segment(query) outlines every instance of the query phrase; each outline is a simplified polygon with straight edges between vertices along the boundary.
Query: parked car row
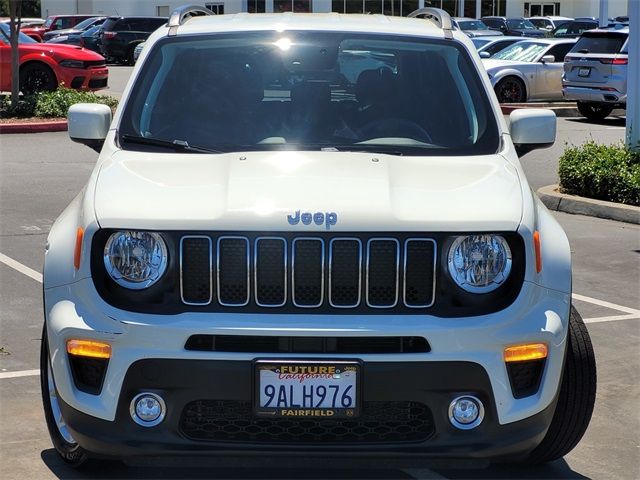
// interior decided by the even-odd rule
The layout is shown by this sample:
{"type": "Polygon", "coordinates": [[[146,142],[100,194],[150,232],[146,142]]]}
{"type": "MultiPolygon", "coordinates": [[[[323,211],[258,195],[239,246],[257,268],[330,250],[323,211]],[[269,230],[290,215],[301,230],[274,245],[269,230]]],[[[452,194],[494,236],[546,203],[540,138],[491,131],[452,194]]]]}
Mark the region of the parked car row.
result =
{"type": "MultiPolygon", "coordinates": [[[[556,16],[524,18],[518,17],[485,16],[479,19],[456,17],[452,19],[454,25],[472,38],[488,36],[511,36],[541,38],[545,37],[564,38],[578,38],[583,32],[594,29],[599,28],[599,20],[592,17],[574,18],[556,16]]],[[[617,17],[610,20],[607,28],[623,28],[628,26],[628,17],[617,17]]]]}
{"type": "Polygon", "coordinates": [[[592,120],[601,120],[617,108],[626,108],[626,88],[629,27],[596,29],[584,32],[580,38],[555,38],[525,39],[515,36],[485,37],[472,38],[472,42],[476,47],[482,60],[500,103],[519,103],[527,101],[550,101],[562,99],[576,101],[581,114],[592,120]]]}
{"type": "MultiPolygon", "coordinates": [[[[20,31],[19,40],[20,90],[26,94],[44,90],[54,90],[61,84],[73,89],[97,90],[106,88],[108,83],[108,70],[104,57],[94,52],[72,46],[40,43],[20,31]]],[[[10,29],[6,23],[1,23],[0,28],[0,91],[11,91],[11,50],[9,42],[10,29]]]]}

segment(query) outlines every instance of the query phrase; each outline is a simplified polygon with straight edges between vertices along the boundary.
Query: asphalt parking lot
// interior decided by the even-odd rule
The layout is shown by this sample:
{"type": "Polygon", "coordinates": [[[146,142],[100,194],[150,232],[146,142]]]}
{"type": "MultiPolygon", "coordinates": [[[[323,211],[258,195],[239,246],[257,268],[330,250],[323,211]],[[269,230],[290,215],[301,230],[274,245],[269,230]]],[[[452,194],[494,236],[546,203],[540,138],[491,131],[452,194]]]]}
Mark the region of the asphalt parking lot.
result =
{"type": "MultiPolygon", "coordinates": [[[[90,472],[76,472],[63,465],[51,447],[42,414],[38,372],[38,360],[42,323],[41,276],[44,246],[50,225],[82,187],[94,166],[98,155],[88,148],[71,142],[65,132],[26,135],[0,135],[0,453],[1,477],[6,479],[45,478],[433,478],[560,478],[640,479],[640,255],[640,227],[611,221],[559,213],[554,214],[570,236],[574,266],[574,303],[587,322],[597,356],[599,381],[597,401],[593,419],[584,439],[565,459],[540,467],[495,466],[488,469],[458,469],[456,465],[441,466],[403,465],[392,459],[381,459],[375,463],[338,465],[330,459],[323,464],[307,464],[306,458],[284,465],[230,459],[224,464],[182,462],[131,467],[103,464],[90,472]]],[[[534,152],[524,157],[523,164],[533,189],[556,182],[557,159],[566,142],[579,143],[589,138],[607,142],[621,141],[624,135],[624,119],[611,118],[600,124],[589,124],[580,119],[560,119],[558,140],[553,148],[534,152]]],[[[130,67],[111,67],[111,93],[120,94],[131,71],[130,67]]]]}

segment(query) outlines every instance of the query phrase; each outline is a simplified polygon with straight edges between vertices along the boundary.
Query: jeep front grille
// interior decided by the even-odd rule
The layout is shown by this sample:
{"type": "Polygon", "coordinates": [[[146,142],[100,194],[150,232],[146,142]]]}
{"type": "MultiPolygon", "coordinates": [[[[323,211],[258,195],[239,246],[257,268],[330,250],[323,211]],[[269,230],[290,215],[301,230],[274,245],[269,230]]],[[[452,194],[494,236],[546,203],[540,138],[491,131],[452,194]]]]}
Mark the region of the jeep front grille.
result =
{"type": "Polygon", "coordinates": [[[358,237],[348,236],[323,237],[259,236],[223,235],[218,237],[205,235],[186,235],[180,239],[180,282],[182,303],[189,305],[203,305],[216,304],[223,307],[244,307],[302,309],[390,309],[401,305],[405,308],[428,308],[434,304],[436,243],[432,238],[400,238],[385,236],[358,237]]]}

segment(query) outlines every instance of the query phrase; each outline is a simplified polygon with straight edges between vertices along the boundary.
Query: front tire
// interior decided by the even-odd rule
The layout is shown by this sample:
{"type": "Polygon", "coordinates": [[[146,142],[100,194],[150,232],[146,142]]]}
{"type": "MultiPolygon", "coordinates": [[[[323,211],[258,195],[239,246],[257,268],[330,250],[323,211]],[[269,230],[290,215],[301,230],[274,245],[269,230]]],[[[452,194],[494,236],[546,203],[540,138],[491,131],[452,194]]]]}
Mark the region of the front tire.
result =
{"type": "Polygon", "coordinates": [[[58,82],[56,76],[49,66],[39,62],[35,62],[26,64],[20,71],[20,90],[26,95],[28,95],[42,91],[54,91],[58,86],[58,82]]]}
{"type": "Polygon", "coordinates": [[[595,121],[601,121],[610,115],[614,108],[605,104],[591,103],[581,102],[577,102],[577,107],[579,112],[585,117],[590,120],[595,121]]]}
{"type": "Polygon", "coordinates": [[[499,80],[494,89],[499,102],[502,103],[521,103],[526,101],[526,88],[523,82],[519,78],[512,76],[499,80]]]}
{"type": "Polygon", "coordinates": [[[578,443],[586,431],[592,416],[596,395],[597,378],[595,356],[588,331],[580,315],[572,305],[570,316],[567,349],[563,374],[557,406],[550,426],[542,442],[529,456],[530,463],[537,464],[551,461],[561,458],[572,450],[578,443]]]}
{"type": "Polygon", "coordinates": [[[41,389],[45,418],[51,440],[54,447],[63,460],[69,465],[75,468],[77,468],[87,463],[88,457],[87,452],[75,442],[64,422],[61,413],[59,405],[59,399],[52,373],[47,339],[46,324],[43,329],[41,345],[40,370],[41,389]]]}

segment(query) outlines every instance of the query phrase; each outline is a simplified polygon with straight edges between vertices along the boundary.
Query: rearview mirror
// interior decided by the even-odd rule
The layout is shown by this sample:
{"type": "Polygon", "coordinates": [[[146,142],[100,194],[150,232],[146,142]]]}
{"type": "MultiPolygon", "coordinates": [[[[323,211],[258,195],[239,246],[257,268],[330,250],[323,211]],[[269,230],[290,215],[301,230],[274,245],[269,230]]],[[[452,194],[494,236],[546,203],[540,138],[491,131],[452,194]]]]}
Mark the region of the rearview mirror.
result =
{"type": "Polygon", "coordinates": [[[112,116],[111,108],[106,105],[89,103],[80,103],[71,106],[68,113],[68,129],[69,135],[72,141],[86,145],[98,152],[101,150],[110,127],[112,116]]]}
{"type": "Polygon", "coordinates": [[[542,57],[541,61],[543,64],[550,63],[554,63],[555,61],[555,56],[551,55],[546,55],[542,57]]]}
{"type": "Polygon", "coordinates": [[[479,52],[479,56],[484,59],[492,57],[490,53],[486,51],[481,51],[483,52],[479,52]]]}
{"type": "Polygon", "coordinates": [[[548,109],[516,109],[510,115],[510,127],[511,137],[517,153],[520,157],[533,150],[551,147],[554,144],[556,137],[557,120],[554,112],[548,109]]]}

